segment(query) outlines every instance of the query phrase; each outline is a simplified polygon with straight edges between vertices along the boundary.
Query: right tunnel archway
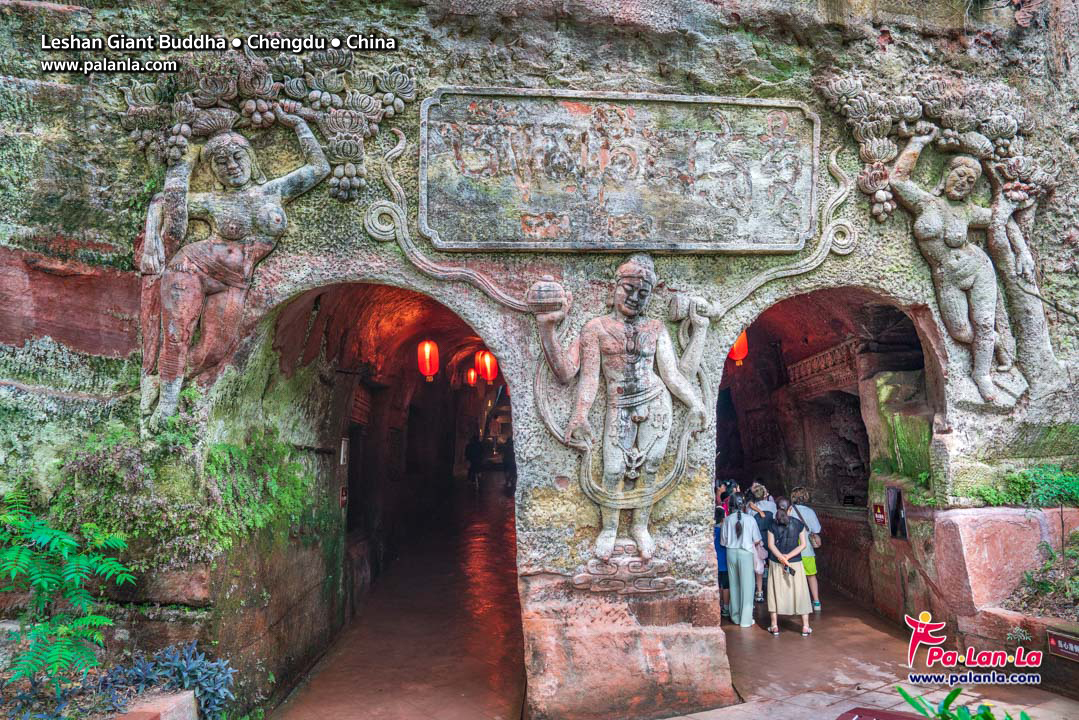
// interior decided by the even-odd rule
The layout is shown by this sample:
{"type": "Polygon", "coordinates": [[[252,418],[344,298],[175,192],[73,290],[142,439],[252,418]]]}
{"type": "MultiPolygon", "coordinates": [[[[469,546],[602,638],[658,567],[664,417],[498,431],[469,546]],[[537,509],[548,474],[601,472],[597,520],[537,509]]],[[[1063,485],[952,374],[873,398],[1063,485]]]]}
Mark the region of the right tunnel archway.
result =
{"type": "Polygon", "coordinates": [[[758,481],[774,496],[789,495],[795,487],[805,487],[822,524],[826,547],[817,555],[820,581],[899,622],[908,606],[930,607],[931,585],[916,572],[906,572],[903,558],[909,557],[906,516],[931,502],[930,446],[935,420],[942,422],[940,364],[922,340],[913,318],[888,299],[859,287],[823,289],[785,299],[769,307],[747,328],[748,354],[740,362],[728,356],[717,398],[717,480],[735,479],[744,491],[758,481]]]}

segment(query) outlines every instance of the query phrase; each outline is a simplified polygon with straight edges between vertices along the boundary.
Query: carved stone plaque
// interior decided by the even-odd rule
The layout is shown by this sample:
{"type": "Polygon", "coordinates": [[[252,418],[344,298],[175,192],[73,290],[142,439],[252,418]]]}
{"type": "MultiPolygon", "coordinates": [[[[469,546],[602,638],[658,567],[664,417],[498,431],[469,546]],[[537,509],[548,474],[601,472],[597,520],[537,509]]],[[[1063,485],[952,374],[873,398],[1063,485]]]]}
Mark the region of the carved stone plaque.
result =
{"type": "Polygon", "coordinates": [[[512,89],[442,88],[421,104],[420,229],[441,250],[611,251],[642,250],[673,253],[796,253],[815,232],[819,136],[819,118],[800,102],[713,97],[512,89]]]}

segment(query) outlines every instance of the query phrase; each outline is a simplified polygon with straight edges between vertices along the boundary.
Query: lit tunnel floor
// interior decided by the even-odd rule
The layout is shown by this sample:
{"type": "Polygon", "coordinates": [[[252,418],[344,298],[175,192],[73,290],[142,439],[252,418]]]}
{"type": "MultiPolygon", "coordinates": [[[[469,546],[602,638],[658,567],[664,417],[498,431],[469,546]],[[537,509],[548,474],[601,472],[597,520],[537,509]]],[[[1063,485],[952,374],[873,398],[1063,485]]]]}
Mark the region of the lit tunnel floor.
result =
{"type": "Polygon", "coordinates": [[[272,715],[272,720],[519,720],[524,693],[523,646],[516,581],[516,549],[513,500],[504,493],[500,473],[484,473],[480,494],[459,497],[449,530],[435,532],[403,549],[384,575],[377,578],[354,623],[345,630],[302,685],[272,715]]]}

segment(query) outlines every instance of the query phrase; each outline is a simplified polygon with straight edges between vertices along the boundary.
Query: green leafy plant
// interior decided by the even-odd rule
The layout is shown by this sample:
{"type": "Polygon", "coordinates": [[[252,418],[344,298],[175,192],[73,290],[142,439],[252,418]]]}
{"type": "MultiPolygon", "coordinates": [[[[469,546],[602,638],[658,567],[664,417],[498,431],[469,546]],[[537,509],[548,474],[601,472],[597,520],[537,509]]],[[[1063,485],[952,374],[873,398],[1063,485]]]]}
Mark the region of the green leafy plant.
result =
{"type": "Polygon", "coordinates": [[[988,505],[995,506],[1011,505],[1016,506],[1046,507],[1079,505],[1079,474],[1063,469],[1058,465],[1045,464],[1023,469],[1015,472],[1008,473],[1000,485],[988,485],[972,489],[972,495],[980,499],[988,505]]]}
{"type": "Polygon", "coordinates": [[[1032,641],[1032,637],[1027,630],[1020,626],[1014,626],[1008,633],[1006,637],[1006,642],[1018,645],[1032,641]]]}
{"type": "MultiPolygon", "coordinates": [[[[920,714],[924,717],[940,720],[998,720],[988,705],[980,705],[973,710],[965,706],[951,707],[955,700],[962,692],[962,687],[955,687],[935,708],[922,697],[915,698],[898,685],[896,688],[900,695],[920,714]]],[[[1032,720],[1024,710],[1017,720],[1032,720]]],[[[1016,720],[1011,714],[1005,713],[1003,720],[1016,720]]]]}
{"type": "Polygon", "coordinates": [[[102,628],[112,625],[111,619],[94,612],[95,601],[87,585],[96,578],[121,585],[135,581],[127,566],[106,553],[126,550],[126,542],[120,534],[102,532],[94,523],[83,524],[81,537],[54,528],[31,511],[28,495],[19,488],[6,493],[0,506],[0,572],[1,592],[27,593],[27,606],[21,617],[17,639],[27,645],[14,658],[10,682],[33,679],[42,673],[59,689],[62,679],[74,674],[84,674],[99,663],[93,648],[103,644],[102,628]]]}

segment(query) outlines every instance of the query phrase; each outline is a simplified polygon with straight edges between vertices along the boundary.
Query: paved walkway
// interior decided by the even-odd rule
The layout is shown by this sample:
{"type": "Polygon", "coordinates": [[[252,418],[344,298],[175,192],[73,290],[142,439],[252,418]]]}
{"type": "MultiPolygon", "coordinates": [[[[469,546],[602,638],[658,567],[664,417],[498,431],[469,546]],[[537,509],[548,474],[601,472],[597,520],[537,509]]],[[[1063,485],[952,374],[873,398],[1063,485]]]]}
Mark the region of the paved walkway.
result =
{"type": "MultiPolygon", "coordinates": [[[[523,650],[515,573],[515,543],[512,499],[502,493],[500,475],[486,475],[480,498],[466,493],[446,514],[450,527],[436,530],[407,548],[376,583],[356,622],[344,632],[307,680],[272,716],[270,720],[519,720],[524,692],[523,650]]],[[[855,603],[825,592],[825,611],[811,620],[815,633],[803,639],[793,619],[784,620],[779,639],[767,634],[763,606],[758,606],[758,624],[751,628],[724,625],[735,687],[746,702],[735,706],[677,718],[697,720],[830,720],[855,707],[910,710],[893,687],[906,679],[907,634],[855,603]]],[[[990,701],[1002,720],[1004,711],[1027,710],[1033,720],[1079,720],[1079,704],[1038,688],[984,686],[968,689],[960,699],[967,704],[990,701]]],[[[947,694],[945,688],[922,688],[914,691],[935,702],[947,694]]]]}
{"type": "Polygon", "coordinates": [[[378,578],[356,621],[345,630],[305,683],[271,716],[272,720],[519,720],[524,692],[523,646],[516,581],[516,549],[513,500],[502,493],[500,474],[485,474],[481,498],[465,493],[447,513],[452,520],[450,527],[436,530],[404,550],[383,577],[378,578]]]}
{"type": "MultiPolygon", "coordinates": [[[[863,707],[915,712],[895,690],[896,684],[935,703],[950,691],[943,686],[913,688],[906,683],[908,671],[905,664],[908,636],[884,620],[852,602],[824,591],[824,613],[810,617],[814,633],[808,638],[800,637],[800,622],[793,618],[781,620],[781,634],[777,639],[767,632],[766,614],[758,604],[757,625],[744,629],[730,624],[724,626],[735,688],[746,702],[737,706],[679,717],[700,720],[833,720],[849,709],[863,707]]],[[[990,702],[999,720],[1003,720],[1005,710],[1018,719],[1020,710],[1026,710],[1033,720],[1079,720],[1079,703],[1035,687],[979,686],[967,689],[958,701],[968,705],[990,702]]]]}

